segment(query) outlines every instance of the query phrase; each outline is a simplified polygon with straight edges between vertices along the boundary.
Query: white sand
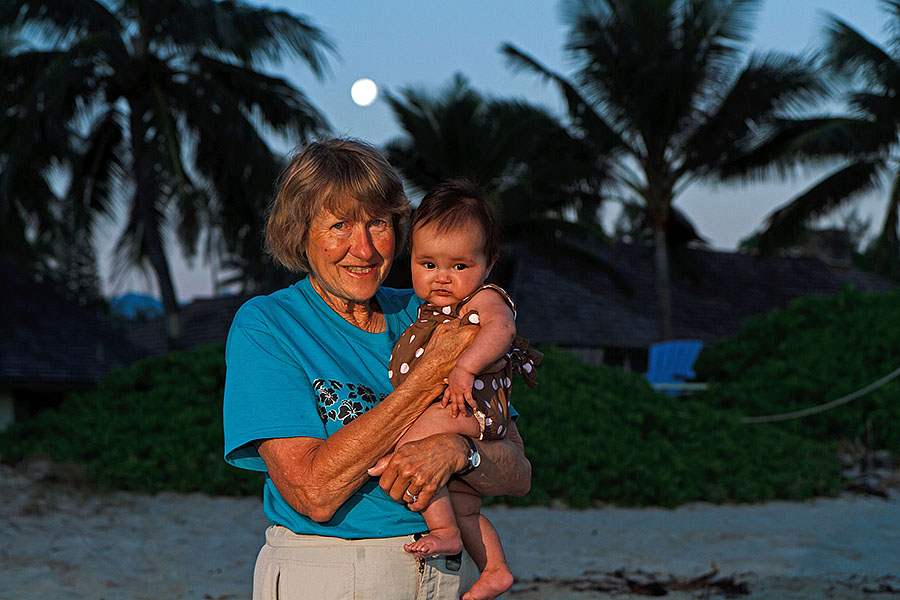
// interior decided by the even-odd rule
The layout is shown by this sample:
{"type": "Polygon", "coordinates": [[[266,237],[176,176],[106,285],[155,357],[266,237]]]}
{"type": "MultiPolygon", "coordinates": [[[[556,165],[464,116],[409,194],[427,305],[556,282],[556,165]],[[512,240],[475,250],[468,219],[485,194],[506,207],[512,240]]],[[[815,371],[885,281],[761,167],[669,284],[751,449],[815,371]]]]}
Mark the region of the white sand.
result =
{"type": "MultiPolygon", "coordinates": [[[[625,591],[623,579],[608,575],[620,568],[642,582],[674,576],[684,580],[708,572],[714,562],[720,571],[715,578],[731,577],[750,586],[750,598],[826,598],[879,600],[900,597],[900,495],[895,492],[889,500],[854,496],[800,503],[777,502],[747,506],[688,505],[674,510],[609,508],[575,511],[562,509],[490,507],[485,512],[499,529],[518,583],[505,598],[526,599],[646,598],[625,591]]],[[[89,599],[228,599],[249,597],[252,567],[267,524],[258,499],[212,498],[200,495],[161,494],[156,496],[89,493],[70,485],[34,482],[43,475],[40,466],[25,470],[0,467],[0,600],[89,599]]],[[[669,593],[672,599],[704,597],[701,591],[669,593]]],[[[710,597],[725,597],[712,590],[710,597]]]]}

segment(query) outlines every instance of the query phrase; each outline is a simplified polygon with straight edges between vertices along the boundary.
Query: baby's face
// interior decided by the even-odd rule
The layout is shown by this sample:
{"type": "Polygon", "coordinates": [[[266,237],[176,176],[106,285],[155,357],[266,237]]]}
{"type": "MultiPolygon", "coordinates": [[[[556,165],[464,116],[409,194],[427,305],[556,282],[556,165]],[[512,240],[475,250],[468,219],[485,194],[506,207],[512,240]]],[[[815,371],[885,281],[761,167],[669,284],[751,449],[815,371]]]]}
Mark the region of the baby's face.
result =
{"type": "Polygon", "coordinates": [[[439,231],[430,223],[416,228],[412,233],[411,268],[413,287],[418,296],[439,306],[446,306],[456,303],[470,294],[483,283],[492,265],[484,255],[484,241],[482,229],[477,222],[472,221],[465,226],[447,231],[439,231]]]}

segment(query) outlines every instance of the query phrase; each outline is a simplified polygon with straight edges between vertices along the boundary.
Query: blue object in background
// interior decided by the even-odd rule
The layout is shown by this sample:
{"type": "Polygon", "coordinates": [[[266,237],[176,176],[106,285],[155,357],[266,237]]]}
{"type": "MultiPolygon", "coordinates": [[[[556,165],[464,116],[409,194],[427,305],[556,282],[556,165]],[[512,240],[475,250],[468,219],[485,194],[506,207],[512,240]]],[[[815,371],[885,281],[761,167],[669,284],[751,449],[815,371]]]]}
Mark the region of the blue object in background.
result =
{"type": "Polygon", "coordinates": [[[162,316],[164,312],[161,302],[157,299],[153,297],[145,295],[133,293],[130,293],[114,298],[110,302],[110,309],[114,315],[128,320],[141,319],[147,320],[162,316]]]}
{"type": "MultiPolygon", "coordinates": [[[[654,344],[649,348],[648,369],[644,376],[650,384],[680,384],[695,377],[693,366],[703,346],[702,340],[673,340],[654,344]]],[[[681,392],[676,389],[669,389],[665,392],[670,395],[676,395],[681,392]]]]}

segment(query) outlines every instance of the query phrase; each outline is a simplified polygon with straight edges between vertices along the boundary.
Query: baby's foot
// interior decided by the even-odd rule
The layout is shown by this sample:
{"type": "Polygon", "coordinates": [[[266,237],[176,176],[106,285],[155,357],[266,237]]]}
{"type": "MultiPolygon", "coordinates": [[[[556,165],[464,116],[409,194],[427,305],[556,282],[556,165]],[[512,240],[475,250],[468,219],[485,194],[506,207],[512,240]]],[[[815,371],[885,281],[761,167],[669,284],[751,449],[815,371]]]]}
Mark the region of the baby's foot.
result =
{"type": "Polygon", "coordinates": [[[459,530],[455,528],[443,528],[439,529],[432,529],[429,534],[409,544],[404,544],[404,549],[418,558],[426,558],[434,555],[453,554],[459,553],[463,547],[462,541],[460,535],[459,530]]]}
{"type": "Polygon", "coordinates": [[[513,583],[513,576],[507,565],[504,564],[500,567],[491,568],[487,567],[478,579],[472,586],[470,590],[461,596],[461,600],[493,600],[503,593],[509,590],[513,583]]]}

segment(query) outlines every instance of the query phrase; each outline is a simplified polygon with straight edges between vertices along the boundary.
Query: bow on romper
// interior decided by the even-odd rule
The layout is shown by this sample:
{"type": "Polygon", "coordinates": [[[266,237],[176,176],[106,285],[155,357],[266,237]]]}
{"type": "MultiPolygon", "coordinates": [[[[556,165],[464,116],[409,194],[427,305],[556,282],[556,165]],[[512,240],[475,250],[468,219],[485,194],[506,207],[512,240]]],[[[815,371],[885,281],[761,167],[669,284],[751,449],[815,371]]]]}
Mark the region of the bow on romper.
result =
{"type": "MultiPolygon", "coordinates": [[[[509,398],[512,376],[521,373],[530,389],[536,386],[534,367],[540,363],[542,354],[536,350],[528,348],[528,340],[516,335],[501,370],[481,373],[474,378],[473,397],[477,405],[474,414],[479,423],[481,432],[480,439],[489,440],[502,439],[506,434],[509,418],[509,398]]],[[[417,319],[403,333],[394,348],[389,365],[389,377],[394,387],[400,386],[424,352],[424,348],[439,324],[460,318],[458,310],[482,290],[489,289],[501,294],[515,314],[515,305],[505,291],[493,284],[485,284],[454,305],[440,307],[426,301],[419,309],[417,319]]],[[[479,323],[477,311],[469,311],[463,318],[464,323],[479,323]]]]}

